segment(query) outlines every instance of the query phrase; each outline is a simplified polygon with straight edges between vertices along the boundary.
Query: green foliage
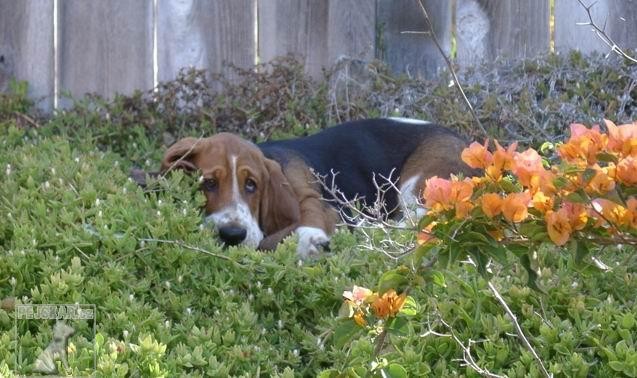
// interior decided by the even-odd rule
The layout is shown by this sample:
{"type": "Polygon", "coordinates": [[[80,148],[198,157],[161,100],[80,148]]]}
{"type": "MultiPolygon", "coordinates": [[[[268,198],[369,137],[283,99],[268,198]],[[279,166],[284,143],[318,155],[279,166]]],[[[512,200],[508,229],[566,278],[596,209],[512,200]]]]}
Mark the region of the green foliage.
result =
{"type": "MultiPolygon", "coordinates": [[[[17,114],[30,111],[25,86],[2,98],[0,126],[0,376],[12,376],[18,343],[22,349],[19,364],[32,363],[51,338],[50,322],[15,322],[10,297],[18,303],[84,303],[96,305],[96,337],[87,322],[73,322],[77,335],[71,337],[68,374],[78,375],[93,368],[92,347],[97,351],[97,376],[317,376],[408,376],[473,377],[478,375],[462,363],[463,351],[452,338],[436,335],[453,333],[465,343],[472,339],[471,352],[478,365],[495,373],[513,377],[541,376],[532,358],[519,344],[509,319],[489,292],[485,281],[470,264],[438,264],[435,271],[411,264],[419,258],[397,262],[356,248],[358,235],[340,230],[332,240],[332,251],[311,264],[296,261],[294,239],[287,240],[273,253],[264,253],[242,248],[221,249],[209,230],[200,230],[202,197],[193,178],[177,173],[157,182],[158,191],[145,193],[126,178],[132,164],[154,169],[162,152],[161,145],[179,136],[233,129],[255,138],[307,133],[341,119],[383,115],[402,115],[432,118],[470,133],[471,120],[446,83],[431,84],[387,76],[381,67],[362,89],[351,82],[348,103],[331,100],[336,91],[308,81],[294,66],[269,76],[245,76],[253,85],[225,83],[224,95],[209,95],[199,73],[184,73],[182,82],[165,83],[155,98],[149,93],[117,98],[111,102],[93,97],[57,114],[38,129],[29,129],[17,114]],[[377,354],[371,337],[349,319],[337,319],[343,293],[355,284],[382,289],[407,287],[409,282],[418,282],[409,291],[410,298],[390,328],[386,342],[377,354]],[[190,246],[228,257],[230,261],[197,251],[190,246]]],[[[635,376],[637,323],[635,251],[626,247],[594,252],[576,244],[573,254],[599,256],[612,270],[602,271],[545,249],[537,251],[543,267],[536,278],[546,293],[529,290],[526,273],[507,254],[498,258],[492,278],[551,372],[557,376],[635,376]]],[[[577,56],[515,67],[515,74],[531,80],[533,89],[510,91],[512,101],[502,102],[498,92],[476,84],[468,89],[484,121],[497,131],[532,119],[542,125],[566,124],[559,118],[585,119],[559,109],[582,109],[589,116],[600,116],[599,109],[621,108],[615,86],[624,88],[626,66],[612,69],[581,61],[577,56]],[[562,62],[582,70],[589,79],[566,75],[553,81],[562,62]],[[591,96],[591,88],[602,83],[612,89],[591,96]]],[[[417,257],[434,258],[437,250],[420,250],[417,257]]],[[[471,251],[456,249],[461,256],[471,251]]]]}

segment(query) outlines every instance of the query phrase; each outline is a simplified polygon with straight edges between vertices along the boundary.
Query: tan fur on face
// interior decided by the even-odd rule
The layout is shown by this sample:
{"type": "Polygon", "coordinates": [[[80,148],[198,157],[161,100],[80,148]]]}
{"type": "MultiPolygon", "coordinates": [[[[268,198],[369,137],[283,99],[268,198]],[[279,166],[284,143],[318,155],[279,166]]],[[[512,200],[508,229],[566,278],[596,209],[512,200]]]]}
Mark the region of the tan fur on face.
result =
{"type": "Polygon", "coordinates": [[[297,223],[299,218],[298,202],[278,163],[265,157],[261,151],[253,144],[229,133],[221,133],[211,137],[199,139],[187,138],[180,140],[167,151],[162,162],[162,171],[167,171],[175,167],[190,170],[198,169],[205,180],[216,180],[216,189],[211,191],[203,190],[206,197],[205,214],[210,215],[220,212],[233,203],[239,201],[247,205],[253,218],[258,221],[261,231],[266,235],[270,234],[297,223]],[[246,183],[250,179],[256,184],[256,190],[252,193],[246,190],[246,183]]]}

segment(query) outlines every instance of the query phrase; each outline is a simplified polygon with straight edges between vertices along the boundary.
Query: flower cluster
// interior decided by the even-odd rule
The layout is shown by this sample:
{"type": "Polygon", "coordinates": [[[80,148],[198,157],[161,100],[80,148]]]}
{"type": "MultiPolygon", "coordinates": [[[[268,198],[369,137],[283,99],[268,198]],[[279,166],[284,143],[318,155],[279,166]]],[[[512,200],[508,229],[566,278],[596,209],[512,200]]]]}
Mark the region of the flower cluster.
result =
{"type": "Polygon", "coordinates": [[[541,239],[543,234],[556,245],[563,245],[576,236],[608,244],[625,242],[637,235],[637,122],[618,126],[606,120],[607,133],[601,131],[599,126],[588,128],[580,124],[571,124],[569,140],[557,146],[555,161],[552,165],[532,148],[518,153],[516,142],[506,149],[494,140],[495,150],[489,150],[489,139],[483,144],[474,142],[462,152],[461,159],[471,167],[483,171],[483,176],[461,179],[453,176],[449,179],[434,177],[427,180],[423,195],[430,216],[418,238],[421,243],[433,242],[438,226],[455,222],[478,222],[495,240],[519,242],[530,238],[541,239]],[[535,235],[524,234],[523,229],[534,229],[535,235]],[[523,228],[520,224],[532,224],[533,228],[523,228]],[[540,225],[544,232],[537,232],[540,225]]]}
{"type": "Polygon", "coordinates": [[[368,325],[369,316],[373,316],[377,319],[387,320],[395,317],[402,309],[407,297],[405,293],[398,295],[395,290],[391,289],[383,293],[382,295],[364,287],[354,286],[352,291],[343,291],[344,303],[341,312],[345,316],[354,320],[359,326],[364,327],[368,325]]]}

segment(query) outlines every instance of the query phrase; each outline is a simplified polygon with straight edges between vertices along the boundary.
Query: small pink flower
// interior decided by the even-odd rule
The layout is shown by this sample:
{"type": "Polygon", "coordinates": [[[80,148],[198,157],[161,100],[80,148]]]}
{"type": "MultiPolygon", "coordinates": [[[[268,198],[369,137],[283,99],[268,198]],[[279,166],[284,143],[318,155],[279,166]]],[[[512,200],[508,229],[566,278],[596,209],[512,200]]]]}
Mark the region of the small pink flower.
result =
{"type": "Polygon", "coordinates": [[[348,300],[349,300],[359,306],[364,303],[366,299],[370,297],[373,293],[372,291],[366,288],[354,285],[352,291],[343,291],[343,297],[348,300]]]}

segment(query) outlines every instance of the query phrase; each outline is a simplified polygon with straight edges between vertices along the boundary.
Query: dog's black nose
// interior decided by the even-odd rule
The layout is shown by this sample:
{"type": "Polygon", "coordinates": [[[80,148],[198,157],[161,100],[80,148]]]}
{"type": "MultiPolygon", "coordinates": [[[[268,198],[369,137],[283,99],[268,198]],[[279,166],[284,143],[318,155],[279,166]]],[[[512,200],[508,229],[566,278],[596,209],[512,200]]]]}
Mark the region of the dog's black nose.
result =
{"type": "Polygon", "coordinates": [[[224,226],[219,228],[219,235],[221,239],[226,245],[233,246],[241,243],[246,237],[247,233],[247,229],[234,225],[230,225],[228,226],[224,226]]]}

